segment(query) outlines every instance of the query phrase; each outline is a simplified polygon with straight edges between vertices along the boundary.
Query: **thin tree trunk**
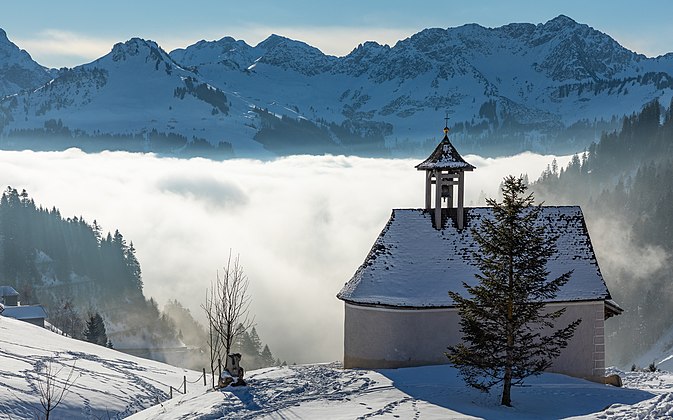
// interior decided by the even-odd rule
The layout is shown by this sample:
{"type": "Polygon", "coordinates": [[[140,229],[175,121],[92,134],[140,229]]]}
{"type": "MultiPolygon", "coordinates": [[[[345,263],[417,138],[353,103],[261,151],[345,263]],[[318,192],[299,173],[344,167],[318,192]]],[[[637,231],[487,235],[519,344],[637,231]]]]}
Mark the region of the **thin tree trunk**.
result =
{"type": "Polygon", "coordinates": [[[503,391],[501,402],[501,405],[511,406],[511,392],[512,370],[509,366],[505,368],[503,391]]]}
{"type": "Polygon", "coordinates": [[[513,347],[514,341],[511,314],[511,305],[510,308],[506,329],[507,339],[506,356],[504,373],[503,390],[501,402],[502,405],[511,406],[511,388],[512,378],[513,356],[513,347]]]}
{"type": "Polygon", "coordinates": [[[513,291],[514,285],[513,260],[513,256],[510,252],[509,258],[508,281],[507,314],[506,330],[507,340],[506,353],[505,368],[503,388],[503,392],[501,401],[501,405],[511,406],[511,388],[512,378],[513,356],[514,339],[513,322],[513,291]]]}

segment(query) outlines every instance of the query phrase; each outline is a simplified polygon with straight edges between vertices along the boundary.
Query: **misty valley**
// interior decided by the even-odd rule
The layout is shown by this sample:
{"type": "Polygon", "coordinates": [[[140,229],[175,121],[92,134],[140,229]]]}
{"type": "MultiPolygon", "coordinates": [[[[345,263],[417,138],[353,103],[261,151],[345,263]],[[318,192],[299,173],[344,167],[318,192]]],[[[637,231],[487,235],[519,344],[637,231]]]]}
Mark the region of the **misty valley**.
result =
{"type": "MultiPolygon", "coordinates": [[[[393,208],[421,208],[422,177],[413,169],[416,159],[379,159],[337,156],[291,156],[268,161],[159,158],[155,155],[123,152],[88,154],[72,148],[64,152],[1,152],[6,182],[29,192],[6,189],[2,203],[2,277],[20,292],[23,303],[43,303],[53,317],[63,316],[64,307],[81,315],[100,310],[106,320],[109,337],[116,348],[170,361],[159,349],[181,349],[173,359],[196,369],[205,363],[184,358],[185,345],[194,351],[204,339],[195,323],[204,324],[203,304],[205,293],[230,250],[239,256],[251,283],[252,307],[257,325],[256,332],[274,353],[268,361],[309,362],[337,360],[341,357],[342,309],[333,296],[360,261],[393,208]]],[[[607,284],[626,313],[608,323],[608,363],[623,366],[650,364],[639,358],[672,328],[667,314],[671,268],[670,216],[672,207],[670,146],[671,110],[652,103],[623,122],[623,129],[605,135],[585,152],[571,156],[519,155],[494,159],[466,156],[478,169],[466,176],[466,206],[483,205],[486,197],[499,197],[498,184],[507,174],[525,174],[538,199],[549,205],[581,204],[607,284]],[[637,331],[639,340],[623,340],[623,331],[637,331]]],[[[82,331],[65,331],[76,337],[82,331]]]]}
{"type": "MultiPolygon", "coordinates": [[[[4,181],[9,185],[0,202],[0,259],[3,281],[19,291],[22,304],[41,303],[47,311],[49,322],[71,337],[82,338],[92,314],[101,314],[111,347],[200,371],[208,365],[203,307],[207,291],[232,252],[239,256],[250,282],[251,307],[256,327],[237,341],[235,349],[244,354],[243,364],[249,368],[338,360],[342,357],[343,309],[334,296],[361,261],[393,208],[418,208],[422,206],[423,177],[414,169],[419,159],[390,159],[324,155],[300,155],[266,160],[175,158],[144,153],[114,152],[87,153],[75,148],[60,152],[0,151],[4,181]]],[[[673,209],[671,142],[673,123],[671,110],[653,102],[623,121],[621,129],[607,133],[581,153],[564,156],[525,154],[495,158],[465,155],[477,169],[466,176],[466,206],[484,206],[486,197],[499,197],[501,180],[508,174],[523,174],[538,200],[548,205],[581,204],[598,260],[614,298],[624,309],[624,314],[607,322],[607,364],[640,370],[669,354],[671,278],[670,214],[673,209]]]]}

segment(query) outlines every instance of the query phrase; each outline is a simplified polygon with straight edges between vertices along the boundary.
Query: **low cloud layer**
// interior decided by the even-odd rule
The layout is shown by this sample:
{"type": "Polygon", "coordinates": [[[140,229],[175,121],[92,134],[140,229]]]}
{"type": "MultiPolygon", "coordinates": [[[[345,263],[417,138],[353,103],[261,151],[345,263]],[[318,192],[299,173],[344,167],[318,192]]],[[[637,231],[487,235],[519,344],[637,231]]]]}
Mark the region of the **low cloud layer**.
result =
{"type": "MultiPolygon", "coordinates": [[[[129,241],[133,241],[142,267],[146,295],[154,297],[162,304],[175,297],[201,318],[206,289],[226,260],[230,249],[238,254],[251,283],[252,307],[261,337],[278,357],[289,362],[308,362],[338,360],[342,357],[343,335],[343,304],[334,297],[361,263],[394,208],[422,207],[423,203],[423,175],[414,169],[419,160],[377,159],[336,156],[296,156],[267,161],[245,160],[212,161],[204,159],[176,159],[120,152],[88,154],[73,149],[63,152],[0,152],[0,173],[3,183],[18,189],[26,189],[38,205],[59,208],[64,217],[82,216],[91,223],[95,218],[105,231],[119,229],[129,241]]],[[[493,160],[467,155],[466,160],[478,168],[466,176],[466,203],[476,203],[482,191],[487,196],[494,196],[504,175],[527,173],[534,180],[554,157],[526,154],[493,160]]],[[[568,158],[560,158],[559,164],[564,165],[568,158]]]]}

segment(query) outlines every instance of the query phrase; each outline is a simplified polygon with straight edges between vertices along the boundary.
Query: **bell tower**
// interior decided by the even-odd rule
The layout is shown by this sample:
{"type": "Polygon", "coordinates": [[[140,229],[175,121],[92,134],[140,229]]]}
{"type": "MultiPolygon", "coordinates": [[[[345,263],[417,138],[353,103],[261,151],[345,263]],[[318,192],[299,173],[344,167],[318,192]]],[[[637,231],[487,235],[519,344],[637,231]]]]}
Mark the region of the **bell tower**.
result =
{"type": "MultiPolygon", "coordinates": [[[[442,140],[428,158],[416,166],[417,170],[425,172],[425,210],[431,210],[433,202],[432,196],[434,191],[434,226],[437,230],[442,228],[442,200],[446,205],[446,209],[453,209],[455,200],[455,222],[458,229],[463,229],[464,225],[464,171],[472,171],[475,167],[466,162],[451,143],[448,137],[448,115],[445,119],[444,136],[442,140]],[[453,190],[457,185],[457,191],[453,190]]],[[[452,212],[447,211],[450,215],[452,212]]]]}

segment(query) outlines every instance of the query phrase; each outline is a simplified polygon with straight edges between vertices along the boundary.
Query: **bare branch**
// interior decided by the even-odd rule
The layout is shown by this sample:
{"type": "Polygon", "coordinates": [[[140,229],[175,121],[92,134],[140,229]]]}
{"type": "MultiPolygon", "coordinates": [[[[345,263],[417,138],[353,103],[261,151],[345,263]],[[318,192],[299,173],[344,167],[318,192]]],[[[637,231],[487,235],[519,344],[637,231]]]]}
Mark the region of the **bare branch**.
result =
{"type": "Polygon", "coordinates": [[[64,380],[59,380],[59,376],[66,366],[63,366],[54,372],[53,359],[49,357],[43,371],[41,368],[38,374],[38,378],[37,385],[40,396],[40,403],[45,419],[49,419],[50,415],[60,404],[78,378],[73,378],[76,362],[71,366],[67,376],[64,380]]]}
{"type": "Polygon", "coordinates": [[[230,354],[233,343],[246,331],[253,326],[253,321],[249,316],[249,310],[251,302],[251,298],[248,292],[249,282],[240,263],[238,254],[233,260],[231,249],[226,263],[221,273],[217,272],[215,281],[211,282],[211,286],[206,295],[206,302],[202,307],[206,313],[209,325],[209,346],[211,350],[211,372],[214,372],[215,360],[223,358],[230,354]],[[221,354],[224,349],[224,355],[221,354]]]}

